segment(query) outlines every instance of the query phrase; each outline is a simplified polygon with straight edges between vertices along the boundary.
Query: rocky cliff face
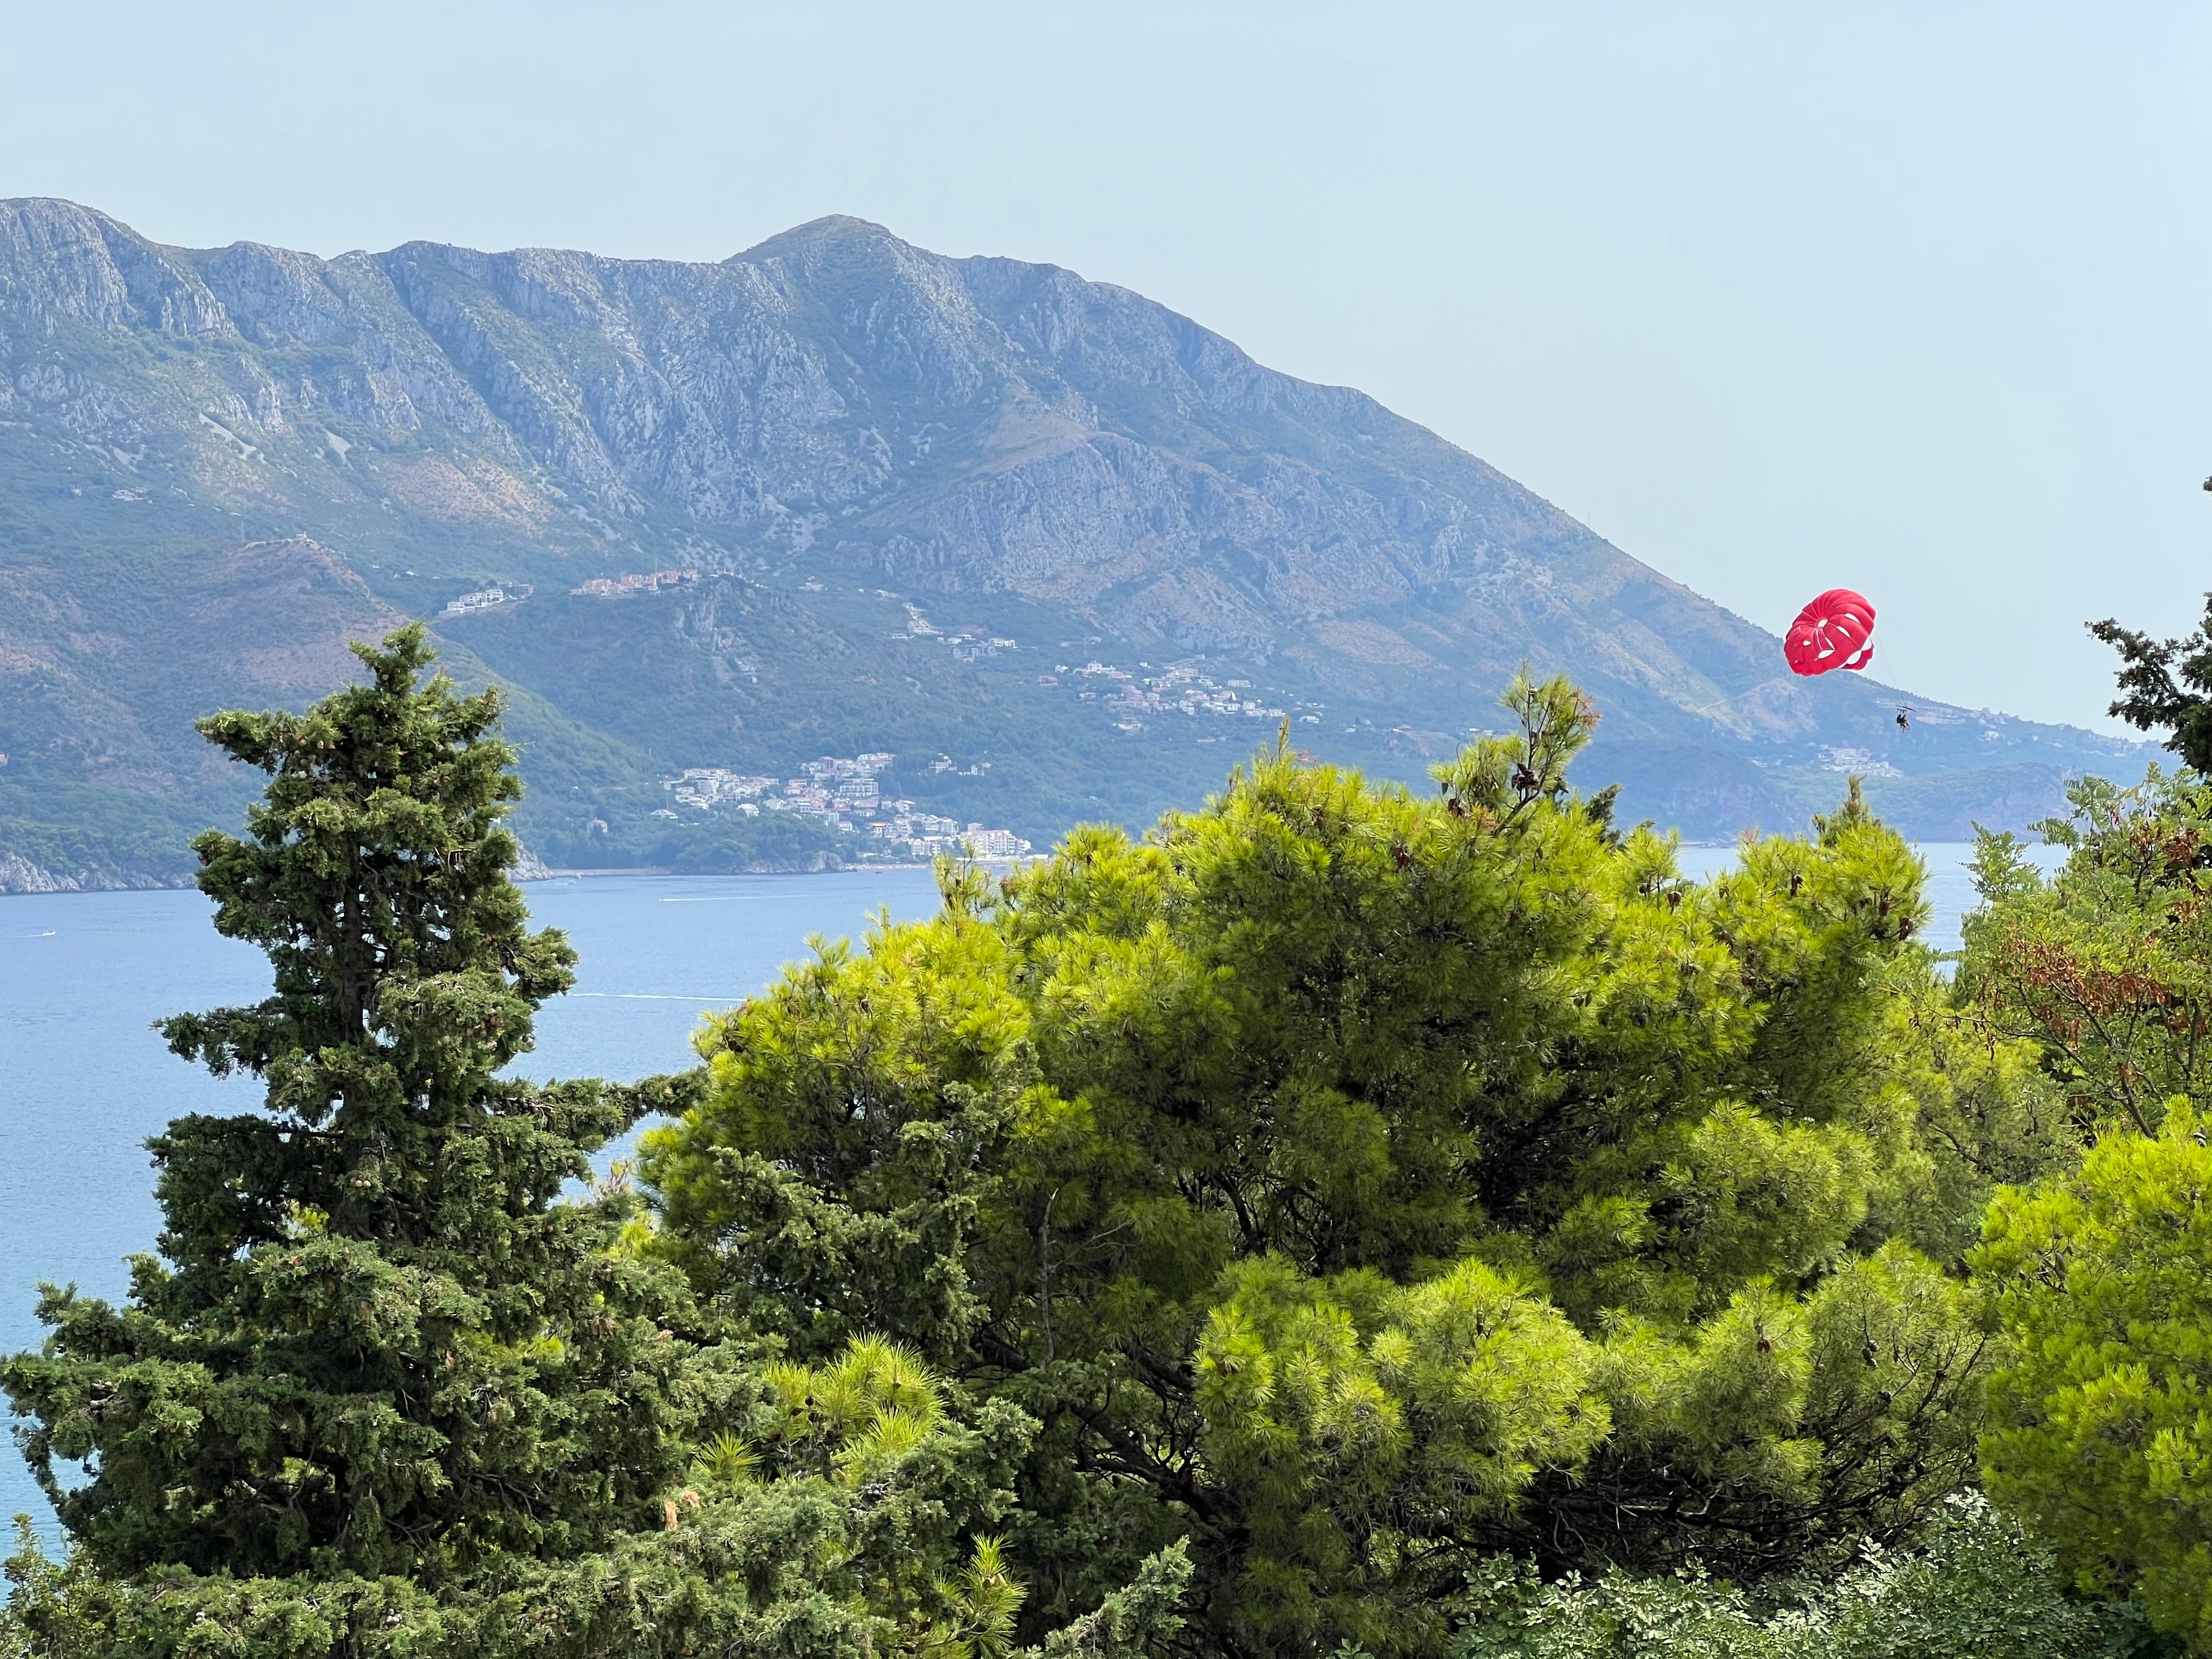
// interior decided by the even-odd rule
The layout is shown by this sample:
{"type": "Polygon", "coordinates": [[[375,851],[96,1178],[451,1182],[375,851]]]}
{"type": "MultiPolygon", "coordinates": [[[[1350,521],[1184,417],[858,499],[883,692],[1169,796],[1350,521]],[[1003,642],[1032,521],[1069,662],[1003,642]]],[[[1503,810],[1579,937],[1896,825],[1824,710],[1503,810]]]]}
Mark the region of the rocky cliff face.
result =
{"type": "MultiPolygon", "coordinates": [[[[447,625],[461,655],[544,699],[544,719],[595,732],[608,775],[871,743],[869,724],[935,749],[987,739],[1045,774],[1133,744],[1158,750],[1163,780],[1219,766],[1173,718],[1107,721],[1035,682],[1069,654],[1155,671],[1174,659],[1255,687],[1255,702],[1312,713],[1306,747],[1405,772],[1489,720],[1491,699],[1518,662],[1574,672],[1606,711],[1608,757],[1650,811],[1778,823],[1837,753],[1866,752],[1876,774],[2118,763],[2122,745],[1966,711],[1923,706],[1911,744],[1894,734],[1895,692],[1855,678],[1794,681],[1772,637],[1644,566],[1488,466],[1360,394],[1270,372],[1224,339],[1135,295],[1048,265],[934,256],[859,220],[818,220],[716,265],[617,260],[544,249],[490,254],[422,243],[331,260],[245,243],[211,252],[159,247],[100,213],[59,201],[0,202],[0,580],[91,608],[205,589],[204,564],[310,537],[347,581],[295,637],[201,617],[187,636],[133,643],[173,666],[169,692],[88,697],[73,737],[21,723],[14,710],[76,696],[55,667],[87,629],[55,608],[0,617],[0,737],[52,778],[125,726],[173,739],[185,690],[266,695],[269,655],[339,673],[323,647],[373,616],[428,611],[487,580],[535,585],[517,614],[447,625]],[[909,605],[1025,647],[1022,674],[885,664],[886,639],[909,605]],[[701,591],[620,611],[567,598],[584,580],[665,565],[700,571],[701,591]],[[653,712],[626,704],[613,680],[642,674],[687,702],[653,712]]],[[[1115,815],[1149,804],[1074,790],[1115,815]]]]}

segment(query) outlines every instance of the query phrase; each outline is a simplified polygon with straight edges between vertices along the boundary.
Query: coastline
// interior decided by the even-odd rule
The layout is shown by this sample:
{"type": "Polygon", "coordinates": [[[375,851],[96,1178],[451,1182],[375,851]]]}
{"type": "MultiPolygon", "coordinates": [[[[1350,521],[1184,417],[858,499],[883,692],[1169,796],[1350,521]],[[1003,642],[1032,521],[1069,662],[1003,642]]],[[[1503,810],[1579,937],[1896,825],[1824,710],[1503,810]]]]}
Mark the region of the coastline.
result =
{"type": "MultiPolygon", "coordinates": [[[[936,867],[933,860],[871,860],[810,867],[750,866],[734,870],[678,872],[668,866],[630,866],[559,868],[538,865],[526,872],[519,866],[512,878],[520,884],[570,878],[648,877],[686,876],[705,878],[725,878],[738,876],[819,876],[886,872],[929,871],[936,867]]],[[[961,860],[966,866],[1009,872],[1045,860],[1049,854],[1033,854],[1014,858],[982,858],[961,860]]]]}
{"type": "MultiPolygon", "coordinates": [[[[58,872],[31,864],[14,855],[0,854],[0,899],[52,895],[191,890],[196,884],[193,872],[160,876],[144,872],[92,870],[58,872]]],[[[544,865],[526,851],[510,873],[518,884],[564,878],[600,878],[614,877],[721,876],[809,876],[872,872],[933,869],[933,860],[872,860],[801,866],[756,866],[728,870],[678,871],[661,866],[556,867],[544,865]]],[[[963,861],[997,871],[1018,869],[1049,855],[1033,854],[1017,858],[984,858],[963,861]]]]}

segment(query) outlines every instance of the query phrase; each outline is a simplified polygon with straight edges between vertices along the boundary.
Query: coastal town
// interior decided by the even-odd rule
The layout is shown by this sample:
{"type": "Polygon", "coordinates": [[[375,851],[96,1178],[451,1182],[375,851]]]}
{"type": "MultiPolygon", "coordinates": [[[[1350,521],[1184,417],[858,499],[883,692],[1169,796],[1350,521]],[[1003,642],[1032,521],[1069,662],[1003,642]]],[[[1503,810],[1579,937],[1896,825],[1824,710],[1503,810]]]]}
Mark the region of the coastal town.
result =
{"type": "MultiPolygon", "coordinates": [[[[656,592],[664,588],[696,585],[700,574],[695,568],[641,573],[624,573],[611,578],[592,578],[569,590],[572,598],[618,599],[656,592]]],[[[522,602],[535,592],[532,584],[509,581],[492,584],[456,596],[445,603],[441,616],[449,618],[468,616],[522,602]]]]}
{"type": "Polygon", "coordinates": [[[695,568],[642,573],[624,573],[612,578],[592,578],[569,590],[572,596],[611,599],[653,593],[664,587],[696,585],[700,574],[695,568]]]}
{"type": "MultiPolygon", "coordinates": [[[[1031,843],[1009,830],[920,811],[912,799],[887,798],[881,792],[880,777],[896,757],[889,752],[872,751],[848,757],[824,757],[805,763],[798,776],[782,779],[720,768],[691,768],[663,781],[675,805],[656,810],[655,817],[680,820],[686,812],[757,817],[764,813],[791,813],[863,840],[862,859],[923,860],[945,855],[988,861],[1017,860],[1032,853],[1031,843]]],[[[935,772],[953,770],[951,757],[939,756],[931,767],[935,772]]],[[[973,775],[987,763],[966,770],[973,775]]]]}
{"type": "MultiPolygon", "coordinates": [[[[1249,678],[1235,678],[1218,683],[1189,664],[1173,665],[1158,672],[1138,673],[1094,659],[1078,665],[1057,665],[1052,672],[1038,674],[1037,684],[1046,689],[1073,688],[1079,701],[1099,701],[1115,715],[1116,728],[1131,734],[1146,730],[1146,714],[1292,720],[1300,724],[1319,724],[1323,709],[1322,704],[1298,702],[1285,707],[1269,702],[1249,678]]],[[[1150,671],[1150,663],[1139,663],[1139,670],[1150,671]]]]}
{"type": "MultiPolygon", "coordinates": [[[[1170,665],[1155,672],[1151,662],[1140,662],[1136,672],[1093,659],[1078,665],[1061,663],[1036,676],[1036,685],[1047,690],[1073,689],[1079,701],[1100,702],[1115,716],[1115,728],[1130,734],[1147,730],[1146,714],[1290,720],[1315,726],[1323,718],[1324,704],[1300,701],[1281,707],[1245,678],[1216,681],[1191,662],[1170,665]]],[[[973,626],[944,628],[933,622],[918,605],[904,603],[908,621],[901,638],[939,640],[960,661],[981,662],[1021,648],[1013,638],[991,635],[973,626]]],[[[1097,643],[1096,639],[1063,641],[1060,646],[1097,643]]]]}
{"type": "MultiPolygon", "coordinates": [[[[664,781],[673,800],[654,815],[664,819],[711,814],[793,813],[872,842],[863,856],[930,858],[946,853],[990,859],[1018,858],[1030,846],[1006,829],[957,821],[881,795],[878,775],[893,757],[885,752],[809,762],[798,778],[770,778],[724,768],[694,768],[664,781]]],[[[1139,660],[1133,669],[1091,657],[1022,677],[1036,696],[1066,696],[1098,707],[1116,731],[1133,738],[1178,718],[1197,721],[1257,720],[1318,726],[1327,713],[1322,702],[1293,698],[1243,677],[1214,678],[1195,659],[1160,665],[1139,660]]],[[[890,638],[942,648],[955,659],[972,665],[1042,648],[975,625],[934,620],[922,606],[878,587],[877,599],[899,602],[905,617],[890,638]]],[[[573,598],[621,601],[694,586],[702,580],[698,568],[677,568],[590,578],[567,590],[573,598]]],[[[447,600],[442,615],[455,618],[515,605],[532,595],[529,584],[491,583],[447,600]]],[[[1102,641],[1094,636],[1058,641],[1058,651],[1071,657],[1102,641]]],[[[757,665],[744,657],[735,666],[757,684],[757,665]]],[[[799,584],[804,593],[826,591],[819,578],[799,584]]],[[[1219,733],[1196,737],[1200,744],[1224,741],[1219,733]]],[[[932,769],[949,769],[949,758],[932,769]]]]}
{"type": "MultiPolygon", "coordinates": [[[[1155,667],[1140,661],[1134,671],[1093,658],[1079,664],[1060,663],[1035,677],[1035,686],[1046,692],[1072,690],[1078,701],[1101,703],[1118,731],[1133,735],[1150,729],[1147,716],[1269,719],[1315,726],[1322,722],[1325,705],[1301,700],[1283,702],[1245,677],[1217,681],[1191,660],[1155,667]]],[[[906,620],[891,638],[939,645],[956,659],[970,665],[987,662],[1024,649],[1017,640],[969,624],[940,625],[915,603],[901,600],[906,620]]],[[[592,578],[569,589],[570,596],[605,600],[634,598],[698,584],[702,572],[688,567],[592,578]]],[[[532,594],[529,584],[490,584],[447,600],[441,614],[454,618],[517,604],[532,594]]],[[[822,581],[812,578],[799,585],[805,592],[824,592],[822,581]]],[[[1093,639],[1060,641],[1060,647],[1097,644],[1093,639]]],[[[701,804],[705,811],[724,804],[718,797],[701,804]]],[[[878,599],[898,599],[897,595],[878,588],[878,599]]],[[[860,766],[866,756],[834,764],[860,766]]],[[[787,805],[772,810],[810,810],[787,805]]],[[[756,811],[763,804],[746,796],[756,811]]],[[[798,799],[778,793],[776,800],[798,799]]]]}

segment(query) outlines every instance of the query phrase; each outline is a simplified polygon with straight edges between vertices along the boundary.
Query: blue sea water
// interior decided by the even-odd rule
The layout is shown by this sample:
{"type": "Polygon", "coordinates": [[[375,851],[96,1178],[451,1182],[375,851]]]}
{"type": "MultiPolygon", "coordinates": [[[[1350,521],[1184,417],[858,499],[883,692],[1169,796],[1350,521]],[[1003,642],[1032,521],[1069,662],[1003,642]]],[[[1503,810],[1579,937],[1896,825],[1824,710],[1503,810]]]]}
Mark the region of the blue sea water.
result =
{"type": "MultiPolygon", "coordinates": [[[[149,1024],[166,1014],[249,1001],[267,992],[266,964],[255,951],[213,933],[207,901],[193,891],[0,897],[0,1352],[35,1346],[43,1334],[33,1315],[38,1282],[70,1282],[110,1297],[125,1289],[125,1255],[150,1248],[159,1224],[143,1141],[185,1112],[249,1110],[259,1091],[249,1079],[216,1080],[168,1054],[149,1024]]],[[[529,1076],[635,1079],[690,1065],[690,1037],[703,1012],[731,1006],[769,982],[784,963],[805,955],[810,936],[859,937],[879,909],[903,921],[933,914],[939,900],[930,872],[908,870],[786,877],[596,877],[533,883],[524,890],[537,920],[565,929],[582,956],[578,988],[542,1011],[537,1049],[518,1069],[529,1076]]],[[[1960,917],[1974,902],[1962,846],[1925,845],[1936,919],[1929,943],[1955,949],[1960,917]]],[[[13,1450],[0,1448],[0,1518],[27,1510],[45,1521],[50,1514],[13,1450]]],[[[1710,874],[1732,861],[1733,848],[1684,848],[1685,873],[1710,874]]]]}

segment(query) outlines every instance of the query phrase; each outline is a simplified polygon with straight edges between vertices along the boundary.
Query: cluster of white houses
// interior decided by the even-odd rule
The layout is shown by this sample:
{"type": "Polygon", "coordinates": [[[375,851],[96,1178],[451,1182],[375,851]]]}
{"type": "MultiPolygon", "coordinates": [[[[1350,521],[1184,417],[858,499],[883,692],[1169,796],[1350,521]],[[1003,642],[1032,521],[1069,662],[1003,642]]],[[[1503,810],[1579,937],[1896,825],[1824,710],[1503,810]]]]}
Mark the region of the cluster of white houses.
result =
{"type": "Polygon", "coordinates": [[[532,584],[505,583],[494,585],[459,595],[447,601],[441,614],[452,617],[493,609],[528,598],[534,590],[532,584]]]}
{"type": "MultiPolygon", "coordinates": [[[[816,819],[842,833],[864,836],[880,846],[870,850],[885,857],[927,858],[944,854],[981,859],[1013,859],[1031,852],[1031,844],[1006,830],[920,811],[911,799],[885,798],[881,790],[880,775],[896,757],[889,752],[873,751],[849,757],[824,757],[805,764],[799,776],[784,779],[719,768],[690,768],[665,783],[678,806],[701,812],[726,811],[746,817],[785,811],[816,819]]],[[[683,816],[676,808],[663,808],[655,815],[672,819],[683,816]]]]}
{"type": "Polygon", "coordinates": [[[909,603],[903,605],[908,619],[903,633],[892,637],[939,640],[957,660],[974,662],[998,656],[1000,653],[1018,650],[1018,641],[1011,637],[989,635],[975,627],[958,627],[948,631],[932,623],[920,608],[909,603]]]}
{"type": "Polygon", "coordinates": [[[1301,702],[1288,709],[1266,702],[1247,678],[1232,678],[1220,684],[1188,665],[1173,665],[1158,673],[1143,675],[1094,659],[1079,665],[1057,665],[1052,673],[1038,675],[1038,684],[1049,689],[1073,684],[1081,701],[1102,701],[1119,717],[1115,724],[1124,732],[1142,732],[1145,714],[1293,719],[1304,724],[1318,724],[1323,705],[1301,702]]]}
{"type": "Polygon", "coordinates": [[[570,590],[571,595],[606,599],[653,592],[664,586],[693,584],[700,579],[697,569],[667,569],[645,573],[625,573],[612,578],[593,578],[570,590]]]}

